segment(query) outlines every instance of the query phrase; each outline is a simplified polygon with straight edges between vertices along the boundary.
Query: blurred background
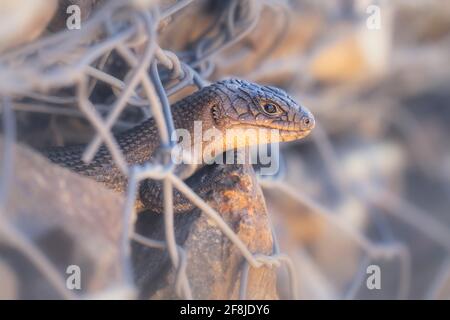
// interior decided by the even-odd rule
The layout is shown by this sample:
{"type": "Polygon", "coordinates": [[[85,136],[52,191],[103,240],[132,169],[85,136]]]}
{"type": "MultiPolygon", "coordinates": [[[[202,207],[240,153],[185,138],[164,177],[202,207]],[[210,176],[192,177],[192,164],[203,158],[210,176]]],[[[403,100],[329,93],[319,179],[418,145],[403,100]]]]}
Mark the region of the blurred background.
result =
{"type": "MultiPolygon", "coordinates": [[[[236,77],[282,88],[313,112],[318,123],[311,136],[304,140],[282,146],[281,168],[278,176],[260,179],[274,233],[281,251],[290,255],[298,275],[298,297],[302,299],[449,299],[450,292],[450,2],[435,0],[361,0],[219,1],[209,0],[187,1],[130,1],[137,11],[158,6],[165,13],[155,31],[161,48],[175,55],[196,78],[211,82],[228,77],[236,77]],[[379,266],[381,271],[381,290],[367,288],[367,267],[373,265],[379,266]]],[[[75,90],[70,84],[72,73],[66,70],[64,88],[56,87],[61,78],[40,75],[86,57],[87,47],[96,43],[96,32],[83,31],[85,21],[100,21],[102,11],[108,13],[107,0],[37,1],[0,2],[0,93],[10,98],[15,117],[17,141],[37,149],[54,146],[88,142],[96,131],[74,104],[75,90]],[[78,4],[82,14],[81,33],[71,34],[66,30],[67,5],[78,4]],[[47,45],[56,47],[53,52],[44,46],[46,39],[65,33],[65,36],[47,45]],[[20,53],[26,47],[27,55],[20,53]]],[[[146,117],[145,101],[138,93],[113,127],[115,133],[131,127],[146,117]]],[[[90,98],[101,115],[107,114],[109,105],[117,95],[117,87],[96,83],[91,86],[90,98]]],[[[110,52],[100,63],[101,69],[119,79],[126,79],[125,60],[110,52]]],[[[278,287],[280,298],[289,298],[289,279],[287,273],[279,269],[278,287]]],[[[193,91],[192,85],[169,96],[171,103],[193,91]]],[[[170,83],[170,73],[161,71],[164,84],[170,83]]],[[[3,298],[17,297],[10,291],[3,289],[3,298]]],[[[0,269],[12,269],[0,257],[0,269]]],[[[3,132],[9,123],[3,119],[3,132]]]]}

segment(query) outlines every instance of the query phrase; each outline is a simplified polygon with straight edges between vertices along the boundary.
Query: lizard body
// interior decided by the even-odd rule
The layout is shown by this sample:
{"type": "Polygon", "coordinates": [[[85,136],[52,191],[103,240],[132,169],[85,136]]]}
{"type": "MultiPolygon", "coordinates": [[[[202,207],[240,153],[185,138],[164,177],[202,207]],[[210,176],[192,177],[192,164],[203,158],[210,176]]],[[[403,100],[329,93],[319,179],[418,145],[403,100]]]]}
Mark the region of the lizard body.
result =
{"type": "MultiPolygon", "coordinates": [[[[217,82],[198,91],[174,104],[171,108],[175,129],[184,129],[194,137],[195,125],[196,121],[201,123],[202,135],[208,135],[207,131],[213,129],[224,137],[233,136],[232,144],[229,139],[207,139],[197,142],[193,139],[189,141],[183,141],[184,144],[193,147],[195,143],[202,143],[202,150],[215,148],[222,151],[245,147],[249,145],[290,141],[300,139],[308,135],[314,126],[314,118],[310,111],[299,105],[283,91],[277,88],[259,85],[241,80],[231,79],[217,82]],[[243,128],[249,132],[245,139],[234,139],[241,136],[243,128]],[[275,137],[268,134],[272,129],[279,133],[275,137]]],[[[86,165],[81,159],[85,145],[52,148],[46,153],[47,157],[54,162],[86,176],[90,177],[119,192],[126,190],[127,184],[127,179],[119,170],[106,147],[102,146],[92,161],[86,165]]],[[[154,118],[150,118],[139,125],[117,136],[116,138],[128,164],[141,164],[154,161],[155,152],[160,146],[160,139],[154,118]]],[[[160,181],[146,180],[140,188],[139,199],[145,207],[158,212],[162,212],[162,186],[160,181]]],[[[175,212],[188,211],[193,206],[175,189],[174,194],[175,212]]],[[[220,177],[216,177],[199,185],[196,191],[201,195],[208,191],[220,177]]],[[[195,162],[202,163],[202,159],[197,156],[195,162]]]]}

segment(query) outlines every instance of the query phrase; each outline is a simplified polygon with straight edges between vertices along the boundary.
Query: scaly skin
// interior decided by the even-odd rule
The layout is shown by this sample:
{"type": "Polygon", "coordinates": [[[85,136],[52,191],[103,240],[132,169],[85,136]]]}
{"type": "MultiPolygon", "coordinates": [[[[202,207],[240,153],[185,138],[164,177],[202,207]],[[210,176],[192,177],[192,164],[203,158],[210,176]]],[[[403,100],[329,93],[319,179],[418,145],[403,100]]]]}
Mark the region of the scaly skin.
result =
{"type": "MultiPolygon", "coordinates": [[[[194,121],[201,121],[203,134],[210,129],[214,129],[225,137],[228,134],[239,137],[243,134],[238,129],[255,129],[254,132],[263,133],[257,137],[249,133],[248,139],[231,142],[217,139],[201,142],[203,150],[210,148],[218,148],[223,151],[239,148],[254,144],[281,142],[297,140],[307,136],[314,126],[314,117],[307,109],[299,105],[283,91],[274,87],[263,86],[240,80],[231,79],[218,82],[202,89],[176,103],[171,107],[175,129],[186,129],[194,138],[194,121]],[[271,129],[279,130],[279,137],[270,136],[266,133],[271,129]]],[[[51,161],[84,175],[92,178],[119,192],[126,190],[127,180],[118,169],[106,147],[102,146],[91,163],[86,164],[80,159],[86,146],[71,146],[50,149],[46,154],[51,161]]],[[[128,164],[141,164],[154,160],[155,152],[160,145],[160,139],[154,119],[150,119],[137,126],[117,136],[117,141],[123,153],[128,164]]],[[[162,212],[162,187],[160,181],[146,180],[140,188],[139,197],[145,208],[158,212],[162,212]]],[[[184,212],[192,209],[191,203],[175,189],[174,194],[175,212],[184,212]]],[[[201,184],[194,183],[195,177],[191,177],[186,181],[197,185],[196,190],[201,196],[211,189],[219,177],[213,177],[201,184]]],[[[192,141],[182,141],[185,147],[193,147],[196,142],[192,141]]],[[[205,159],[195,158],[200,164],[205,159]]]]}

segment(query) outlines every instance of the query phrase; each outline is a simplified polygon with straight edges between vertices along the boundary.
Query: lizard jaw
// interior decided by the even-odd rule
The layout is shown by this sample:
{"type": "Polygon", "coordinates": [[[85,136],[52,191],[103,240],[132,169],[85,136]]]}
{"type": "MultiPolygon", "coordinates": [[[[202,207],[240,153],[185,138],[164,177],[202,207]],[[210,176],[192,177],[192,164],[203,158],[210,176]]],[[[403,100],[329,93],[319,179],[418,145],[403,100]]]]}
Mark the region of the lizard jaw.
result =
{"type": "Polygon", "coordinates": [[[283,130],[279,130],[281,131],[280,134],[282,142],[287,142],[302,139],[308,136],[312,130],[305,130],[299,131],[297,130],[293,131],[283,130]]]}
{"type": "Polygon", "coordinates": [[[294,130],[288,130],[267,126],[263,126],[247,124],[244,126],[241,124],[237,125],[233,125],[226,130],[231,130],[236,129],[242,132],[246,130],[251,129],[255,130],[261,133],[270,134],[271,131],[277,132],[278,138],[275,135],[274,139],[277,141],[267,141],[267,143],[280,142],[288,142],[301,139],[307,137],[313,129],[301,130],[296,129],[294,130]]]}

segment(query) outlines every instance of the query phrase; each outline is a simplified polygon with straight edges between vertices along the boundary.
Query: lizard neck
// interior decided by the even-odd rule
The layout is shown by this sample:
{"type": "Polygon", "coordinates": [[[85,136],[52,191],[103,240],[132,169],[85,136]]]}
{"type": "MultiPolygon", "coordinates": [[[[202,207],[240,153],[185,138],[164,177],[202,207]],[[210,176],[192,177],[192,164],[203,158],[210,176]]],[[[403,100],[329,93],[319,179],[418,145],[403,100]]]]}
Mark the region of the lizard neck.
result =
{"type": "MultiPolygon", "coordinates": [[[[212,90],[208,88],[204,88],[181,100],[175,103],[171,106],[171,110],[175,131],[170,138],[172,142],[177,143],[181,141],[185,147],[193,149],[194,144],[203,143],[202,138],[207,130],[214,128],[215,123],[212,116],[211,111],[212,106],[217,102],[217,97],[212,90]]],[[[152,118],[145,121],[139,125],[121,134],[117,138],[121,149],[124,154],[126,159],[129,164],[141,164],[151,159],[155,151],[161,144],[159,132],[155,120],[152,118]]]]}
{"type": "Polygon", "coordinates": [[[173,142],[177,142],[184,152],[188,153],[189,158],[196,164],[203,164],[202,150],[211,143],[208,138],[212,131],[219,131],[214,120],[212,113],[213,106],[218,103],[217,96],[211,89],[205,88],[172,105],[172,110],[174,125],[176,131],[172,139],[173,142]]]}
{"type": "Polygon", "coordinates": [[[177,102],[171,107],[174,124],[175,129],[185,129],[193,136],[196,124],[197,122],[197,129],[200,122],[201,123],[202,129],[202,133],[210,128],[214,128],[215,124],[212,117],[211,108],[217,101],[217,97],[211,89],[205,88],[177,102]]]}

